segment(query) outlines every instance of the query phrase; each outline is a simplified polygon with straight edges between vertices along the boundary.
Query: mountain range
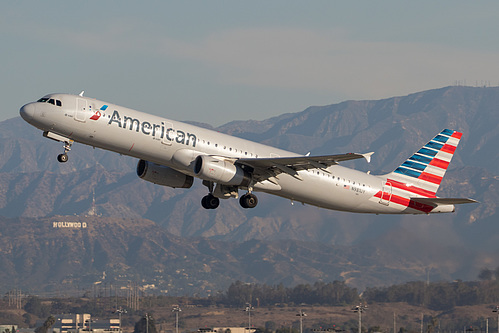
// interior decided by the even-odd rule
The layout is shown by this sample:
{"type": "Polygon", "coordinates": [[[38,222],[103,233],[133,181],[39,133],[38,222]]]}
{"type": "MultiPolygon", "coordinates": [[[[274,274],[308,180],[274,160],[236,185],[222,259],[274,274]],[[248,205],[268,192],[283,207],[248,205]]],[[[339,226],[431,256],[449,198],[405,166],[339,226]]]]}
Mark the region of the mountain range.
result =
{"type": "MultiPolygon", "coordinates": [[[[463,137],[438,194],[442,196],[473,197],[481,204],[459,206],[454,214],[419,216],[383,216],[342,213],[291,203],[284,199],[259,193],[259,205],[253,210],[243,210],[236,200],[223,200],[218,210],[208,211],[201,208],[200,201],[207,189],[198,182],[189,190],[162,187],[138,179],[134,171],[137,160],[77,144],[73,145],[69,162],[60,165],[55,158],[62,150],[62,144],[43,138],[41,132],[31,127],[19,117],[0,122],[0,259],[5,270],[0,275],[3,286],[39,291],[77,285],[82,287],[104,282],[140,281],[154,290],[172,293],[208,293],[226,288],[235,279],[250,282],[291,285],[318,281],[344,280],[359,288],[423,279],[475,279],[481,268],[498,266],[498,192],[499,88],[453,86],[375,101],[349,101],[326,106],[314,106],[298,113],[290,113],[261,121],[232,121],[215,130],[303,154],[328,154],[375,151],[371,163],[347,161],[344,165],[377,174],[391,171],[445,127],[463,132],[463,137]],[[53,222],[87,222],[87,228],[54,228],[53,222]]],[[[179,115],[164,114],[170,119],[179,115]]]]}

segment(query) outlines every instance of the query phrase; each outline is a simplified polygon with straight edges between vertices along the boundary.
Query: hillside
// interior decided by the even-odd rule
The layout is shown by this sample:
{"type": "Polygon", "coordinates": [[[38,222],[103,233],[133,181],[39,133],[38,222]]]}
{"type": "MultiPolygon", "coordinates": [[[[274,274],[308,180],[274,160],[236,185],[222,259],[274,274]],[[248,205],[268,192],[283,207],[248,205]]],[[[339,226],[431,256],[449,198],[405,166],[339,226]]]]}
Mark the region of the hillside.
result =
{"type": "MultiPolygon", "coordinates": [[[[317,243],[288,240],[272,241],[251,240],[239,243],[199,238],[182,238],[175,236],[160,228],[151,221],[142,219],[124,219],[87,216],[55,216],[48,218],[39,219],[17,218],[0,220],[0,263],[3,269],[0,273],[0,279],[5,290],[21,287],[27,292],[36,294],[56,291],[74,295],[77,291],[95,293],[94,286],[104,287],[125,288],[132,282],[148,286],[145,291],[153,293],[208,295],[227,288],[230,283],[237,280],[257,283],[293,285],[323,281],[344,280],[360,287],[371,285],[382,285],[406,281],[426,273],[415,262],[425,255],[433,256],[435,260],[449,260],[449,253],[471,260],[481,260],[480,256],[455,248],[440,247],[438,253],[425,252],[417,256],[402,258],[372,244],[363,244],[359,246],[334,246],[317,243]]],[[[442,267],[444,273],[448,268],[442,267]]]]}

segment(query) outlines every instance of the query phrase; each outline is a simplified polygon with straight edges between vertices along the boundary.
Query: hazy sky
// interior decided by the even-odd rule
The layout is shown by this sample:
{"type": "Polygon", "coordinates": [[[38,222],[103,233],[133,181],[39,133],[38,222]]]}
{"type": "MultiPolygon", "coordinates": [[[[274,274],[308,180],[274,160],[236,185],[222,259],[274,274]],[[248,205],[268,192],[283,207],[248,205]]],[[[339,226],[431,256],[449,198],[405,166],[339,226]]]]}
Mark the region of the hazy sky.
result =
{"type": "Polygon", "coordinates": [[[293,1],[216,1],[66,1],[4,1],[0,4],[1,86],[3,106],[0,110],[0,120],[16,117],[20,106],[51,92],[78,93],[85,89],[85,95],[178,120],[193,120],[219,125],[233,120],[264,119],[284,113],[301,111],[310,105],[327,105],[350,99],[379,99],[461,83],[499,85],[499,1],[407,1],[403,0],[391,1],[293,1]]]}

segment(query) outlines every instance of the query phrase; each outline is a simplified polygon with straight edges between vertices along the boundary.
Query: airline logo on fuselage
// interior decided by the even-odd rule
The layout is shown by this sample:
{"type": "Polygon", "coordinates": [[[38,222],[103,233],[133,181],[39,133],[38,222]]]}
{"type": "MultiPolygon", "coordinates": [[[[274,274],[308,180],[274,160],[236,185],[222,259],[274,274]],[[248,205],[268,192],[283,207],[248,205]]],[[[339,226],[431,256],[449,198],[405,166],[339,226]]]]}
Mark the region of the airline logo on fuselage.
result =
{"type": "MultiPolygon", "coordinates": [[[[98,120],[101,116],[103,111],[104,112],[108,107],[108,105],[103,105],[99,110],[95,111],[93,115],[88,119],[93,120],[98,120]]],[[[89,110],[92,111],[91,108],[93,107],[89,106],[89,110]]]]}
{"type": "Polygon", "coordinates": [[[142,121],[136,118],[125,116],[121,117],[118,111],[115,109],[107,125],[115,124],[122,129],[127,129],[131,131],[135,130],[137,132],[163,140],[174,142],[181,144],[196,146],[197,139],[195,134],[185,132],[181,130],[176,130],[171,127],[167,127],[163,121],[159,124],[151,123],[147,121],[142,121]]]}

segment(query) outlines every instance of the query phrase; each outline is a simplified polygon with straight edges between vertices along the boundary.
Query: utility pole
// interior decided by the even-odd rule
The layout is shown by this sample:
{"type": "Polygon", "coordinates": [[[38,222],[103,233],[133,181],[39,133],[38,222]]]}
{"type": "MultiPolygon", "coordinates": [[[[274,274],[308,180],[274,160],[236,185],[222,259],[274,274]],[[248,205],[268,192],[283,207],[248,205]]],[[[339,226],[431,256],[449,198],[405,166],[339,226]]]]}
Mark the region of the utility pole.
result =
{"type": "Polygon", "coordinates": [[[421,313],[421,321],[420,332],[423,333],[423,329],[424,315],[425,314],[421,313]]]}
{"type": "Polygon", "coordinates": [[[497,317],[497,321],[498,329],[497,327],[498,333],[499,333],[499,306],[496,305],[494,309],[493,308],[493,312],[496,312],[498,316],[497,317]]]}
{"type": "Polygon", "coordinates": [[[182,311],[180,307],[178,306],[180,305],[175,305],[172,310],[172,312],[175,312],[176,320],[176,333],[178,333],[178,316],[180,311],[182,311]]]}
{"type": "Polygon", "coordinates": [[[362,312],[366,311],[368,307],[366,306],[368,305],[363,305],[361,302],[360,305],[356,306],[353,308],[351,309],[355,312],[358,312],[359,316],[358,333],[362,333],[362,312]]]}
{"type": "Polygon", "coordinates": [[[122,309],[121,305],[115,312],[117,312],[119,315],[119,333],[122,333],[122,315],[123,313],[127,313],[127,310],[126,309],[122,309]]]}
{"type": "Polygon", "coordinates": [[[248,333],[251,333],[251,311],[255,310],[254,309],[254,307],[252,307],[250,303],[246,303],[246,307],[244,311],[248,312],[248,333]]]}
{"type": "Polygon", "coordinates": [[[394,311],[393,316],[393,333],[396,333],[396,315],[394,311]]]}
{"type": "Polygon", "coordinates": [[[295,315],[300,317],[300,333],[303,333],[303,317],[307,316],[306,313],[304,313],[300,308],[300,312],[295,315]]]}

